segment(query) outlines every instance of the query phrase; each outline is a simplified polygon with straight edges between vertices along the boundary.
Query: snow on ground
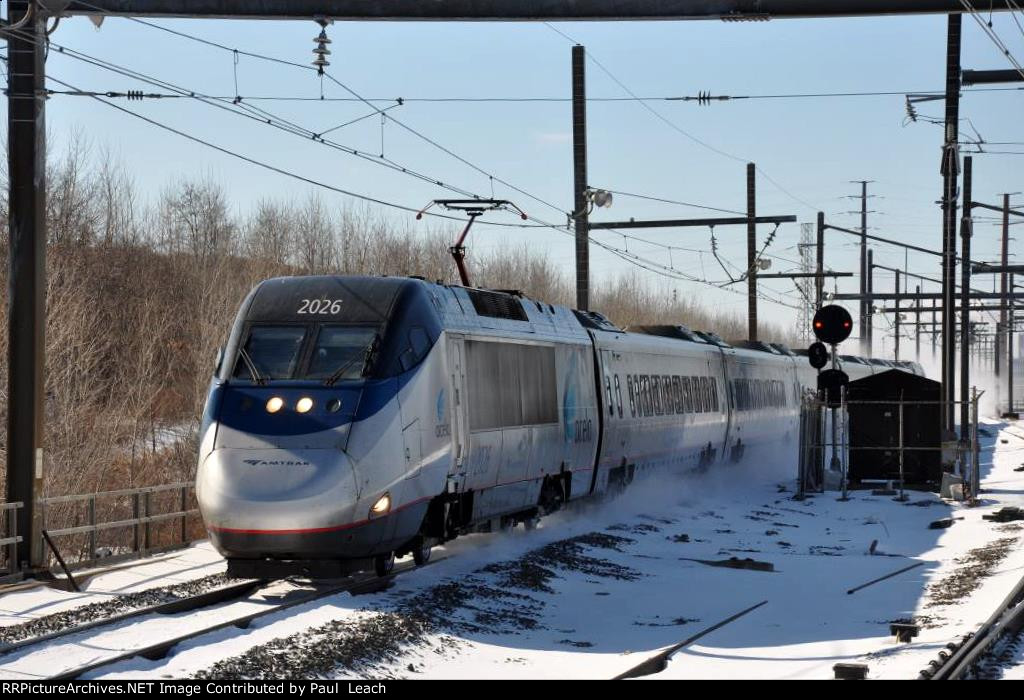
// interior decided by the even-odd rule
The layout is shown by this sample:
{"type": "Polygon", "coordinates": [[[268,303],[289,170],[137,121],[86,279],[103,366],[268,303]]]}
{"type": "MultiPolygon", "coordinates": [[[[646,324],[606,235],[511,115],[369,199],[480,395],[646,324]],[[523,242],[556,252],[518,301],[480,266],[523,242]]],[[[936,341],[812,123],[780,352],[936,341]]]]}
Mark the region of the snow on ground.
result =
{"type": "Polygon", "coordinates": [[[115,565],[116,569],[105,572],[101,569],[72,572],[82,588],[81,592],[64,591],[43,585],[16,590],[0,595],[0,627],[19,624],[37,618],[108,600],[115,596],[191,581],[225,571],[226,565],[223,559],[208,542],[201,542],[189,547],[129,564],[115,565]]]}
{"type": "MultiPolygon", "coordinates": [[[[702,475],[637,484],[617,500],[546,518],[537,532],[465,537],[435,552],[435,564],[400,575],[387,592],[357,596],[340,594],[262,618],[245,630],[230,628],[182,644],[162,661],[135,660],[97,673],[104,677],[213,677],[610,678],[760,600],[767,604],[671,656],[666,669],[651,678],[830,678],[836,662],[866,663],[871,678],[914,678],[943,647],[983,621],[1024,573],[1024,523],[996,524],[981,517],[1005,505],[1024,505],[1024,472],[1015,471],[1024,461],[1024,427],[993,424],[988,429],[1002,432],[984,442],[982,504],[975,508],[944,501],[927,492],[911,492],[909,504],[858,490],[844,503],[831,491],[800,502],[792,500],[792,468],[764,455],[702,475]],[[922,626],[920,634],[911,644],[899,644],[889,633],[889,622],[914,619],[922,626]],[[722,561],[734,556],[773,564],[772,572],[715,567],[693,560],[722,561]],[[849,595],[851,588],[919,562],[918,567],[849,595]],[[930,521],[954,517],[949,529],[928,529],[930,521]]],[[[177,616],[128,622],[107,638],[77,642],[97,653],[135,639],[176,634],[196,619],[220,619],[260,602],[231,603],[192,617],[177,616]]],[[[207,574],[219,564],[209,548],[195,547],[196,569],[178,567],[176,576],[207,574]]],[[[32,600],[2,597],[0,603],[7,616],[34,614],[32,600]]],[[[20,673],[44,672],[55,657],[41,649],[36,659],[20,658],[20,673]]],[[[61,605],[64,594],[49,593],[41,605],[61,605]]],[[[134,582],[123,580],[103,591],[128,590],[134,582]]]]}

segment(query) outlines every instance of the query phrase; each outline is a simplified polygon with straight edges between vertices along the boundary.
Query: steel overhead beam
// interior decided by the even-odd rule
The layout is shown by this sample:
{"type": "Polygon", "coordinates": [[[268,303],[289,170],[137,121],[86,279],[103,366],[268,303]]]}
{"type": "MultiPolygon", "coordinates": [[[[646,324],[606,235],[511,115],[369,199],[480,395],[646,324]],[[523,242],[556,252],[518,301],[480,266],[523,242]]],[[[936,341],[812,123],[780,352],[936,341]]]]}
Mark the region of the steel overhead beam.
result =
{"type": "Polygon", "coordinates": [[[992,205],[980,202],[972,201],[970,206],[973,208],[981,208],[1002,213],[1005,212],[1011,215],[1024,217],[1024,211],[1008,208],[1004,209],[1004,207],[992,205]]]}
{"type": "MultiPolygon", "coordinates": [[[[855,293],[838,293],[831,295],[831,300],[842,301],[858,301],[864,296],[868,296],[873,300],[891,300],[895,299],[908,300],[913,300],[917,299],[926,300],[934,299],[938,300],[943,298],[942,293],[899,293],[901,294],[875,292],[869,295],[862,295],[855,293]]],[[[973,300],[980,300],[1003,299],[1003,294],[996,292],[972,292],[969,297],[973,300]]],[[[1024,300],[1024,292],[1018,293],[1006,294],[1005,299],[1024,300]]],[[[929,307],[927,311],[933,311],[929,307]]]]}
{"type": "Polygon", "coordinates": [[[862,232],[825,223],[823,228],[834,230],[859,237],[863,235],[868,239],[905,248],[911,250],[939,257],[943,254],[937,251],[890,239],[871,234],[862,234],[862,232]]]}
{"type": "MultiPolygon", "coordinates": [[[[876,235],[866,234],[868,239],[904,248],[910,250],[938,257],[943,257],[941,252],[925,248],[902,242],[897,240],[884,238],[876,235]]],[[[834,230],[852,235],[861,236],[861,232],[825,223],[823,228],[834,230]]],[[[980,265],[985,263],[971,260],[971,263],[980,265]]],[[[956,256],[957,262],[961,261],[960,257],[956,256]]],[[[973,206],[979,206],[976,202],[973,206]]],[[[997,211],[1003,211],[1000,207],[997,211]]],[[[879,268],[879,265],[874,266],[879,268]]]]}
{"type": "MultiPolygon", "coordinates": [[[[918,315],[930,313],[934,310],[929,307],[877,307],[873,310],[877,313],[893,313],[898,312],[902,314],[914,314],[918,315]]],[[[972,312],[997,311],[1013,309],[1018,307],[997,304],[989,305],[972,305],[967,308],[972,312]]],[[[957,306],[954,310],[958,313],[962,312],[962,306],[957,306]]],[[[985,322],[971,321],[972,325],[985,322]]],[[[901,300],[907,295],[901,295],[901,300]]]]}
{"type": "Polygon", "coordinates": [[[50,12],[61,10],[68,14],[93,15],[103,13],[128,16],[275,19],[307,19],[322,17],[338,20],[459,21],[666,20],[696,19],[751,20],[794,18],[940,13],[962,12],[963,6],[959,0],[575,0],[431,0],[171,0],[91,0],[80,2],[65,0],[41,0],[50,12]]]}
{"type": "Polygon", "coordinates": [[[830,277],[834,278],[845,277],[853,277],[855,273],[849,272],[833,272],[827,271],[820,273],[813,272],[807,273],[758,273],[757,277],[760,279],[785,279],[808,278],[830,277]]]}
{"type": "Polygon", "coordinates": [[[972,265],[972,274],[988,274],[1011,273],[1020,274],[1024,273],[1024,265],[1017,264],[1015,265],[990,265],[982,263],[976,263],[972,265]]]}
{"type": "MultiPolygon", "coordinates": [[[[590,222],[589,229],[630,229],[653,228],[704,227],[734,225],[746,225],[750,221],[750,217],[725,217],[717,218],[637,221],[633,220],[620,222],[590,222]]],[[[754,223],[765,223],[776,224],[796,222],[797,217],[792,215],[784,216],[758,216],[753,218],[754,223]]]]}
{"type": "Polygon", "coordinates": [[[969,86],[977,84],[984,84],[1018,82],[1024,82],[1024,78],[1018,70],[1014,69],[996,70],[963,70],[961,74],[961,84],[964,86],[969,86]]]}

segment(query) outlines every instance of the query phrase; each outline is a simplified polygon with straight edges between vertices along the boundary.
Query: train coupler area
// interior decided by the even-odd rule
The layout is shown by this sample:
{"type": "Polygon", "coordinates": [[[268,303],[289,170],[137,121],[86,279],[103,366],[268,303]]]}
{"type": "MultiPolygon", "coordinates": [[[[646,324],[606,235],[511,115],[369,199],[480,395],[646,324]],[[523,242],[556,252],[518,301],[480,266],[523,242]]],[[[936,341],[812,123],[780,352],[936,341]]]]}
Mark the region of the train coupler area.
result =
{"type": "Polygon", "coordinates": [[[332,579],[344,577],[358,571],[373,569],[373,559],[313,559],[305,560],[228,558],[227,576],[233,578],[249,578],[269,580],[280,579],[296,576],[314,579],[332,579]]]}

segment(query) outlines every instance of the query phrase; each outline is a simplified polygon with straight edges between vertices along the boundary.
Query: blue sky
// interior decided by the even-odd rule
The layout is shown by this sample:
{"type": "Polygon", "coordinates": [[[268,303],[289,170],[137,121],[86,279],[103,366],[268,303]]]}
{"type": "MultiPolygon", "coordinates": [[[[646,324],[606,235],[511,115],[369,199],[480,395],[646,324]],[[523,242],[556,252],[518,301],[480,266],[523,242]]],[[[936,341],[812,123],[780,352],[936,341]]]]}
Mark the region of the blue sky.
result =
{"type": "MultiPolygon", "coordinates": [[[[634,102],[598,102],[589,104],[590,182],[596,186],[730,209],[745,208],[745,162],[750,160],[785,190],[758,176],[758,213],[794,215],[810,223],[819,208],[838,225],[856,227],[858,202],[842,197],[860,192],[849,180],[869,179],[874,233],[932,248],[940,248],[939,171],[941,127],[921,122],[904,126],[904,98],[900,96],[736,101],[701,106],[682,102],[650,102],[650,106],[684,131],[727,155],[699,145],[634,102]]],[[[589,52],[637,95],[748,94],[937,90],[943,87],[946,18],[940,15],[766,22],[559,23],[556,28],[586,45],[589,52]]],[[[339,23],[330,27],[332,75],[365,97],[568,97],[571,42],[542,23],[339,23]]],[[[487,171],[566,211],[571,208],[572,164],[569,103],[408,103],[388,113],[487,171]]],[[[132,170],[143,193],[152,198],[176,178],[209,176],[223,184],[240,212],[262,197],[302,199],[313,189],[153,128],[85,97],[55,96],[48,103],[48,128],[58,150],[77,129],[98,148],[110,148],[132,170]]],[[[216,95],[320,96],[321,84],[313,72],[267,63],[221,51],[123,19],[108,19],[99,30],[85,17],[63,20],[52,41],[196,91],[216,95]]],[[[418,208],[435,197],[452,196],[444,190],[190,99],[117,103],[222,146],[336,186],[418,208]]],[[[180,20],[160,24],[233,47],[308,64],[318,26],[312,22],[180,20]]],[[[384,130],[385,156],[478,194],[491,194],[491,180],[390,123],[384,130]]],[[[965,93],[961,112],[988,142],[1023,142],[1024,90],[965,93]]],[[[527,230],[480,227],[470,238],[470,252],[526,243],[572,271],[572,238],[548,229],[527,230]]],[[[998,193],[1024,191],[1024,155],[975,156],[975,200],[996,202],[998,193]]],[[[369,113],[359,102],[253,102],[317,132],[369,113]]],[[[50,50],[49,74],[87,90],[153,89],[50,50]]],[[[719,281],[725,276],[710,256],[628,241],[629,251],[690,274],[719,281]]],[[[1009,68],[1009,64],[969,16],[964,18],[964,68],[1009,68]]],[[[698,217],[709,212],[621,197],[597,218],[698,217]]],[[[745,312],[745,297],[643,271],[652,282],[728,311],[745,312]]],[[[381,152],[381,121],[374,117],[331,133],[339,142],[374,153],[381,152]]],[[[767,253],[776,271],[793,269],[800,227],[784,224],[767,253]]],[[[708,229],[645,230],[647,239],[692,249],[711,250],[708,229]]],[[[827,261],[832,269],[856,270],[857,250],[848,237],[830,232],[827,261]]],[[[736,264],[745,264],[745,230],[735,226],[716,230],[720,250],[736,264]]],[[[565,215],[496,183],[494,192],[546,221],[563,222],[565,215]]],[[[994,16],[994,28],[1016,55],[1024,58],[1024,31],[1006,14],[994,16]]],[[[593,63],[588,64],[589,96],[623,97],[625,92],[593,63]]],[[[631,266],[596,247],[591,255],[595,284],[631,266]]],[[[974,241],[978,259],[997,255],[999,228],[979,220],[974,241]]],[[[764,302],[761,314],[779,323],[791,323],[794,311],[764,302]]],[[[910,256],[909,270],[937,275],[936,258],[910,256]]],[[[796,300],[791,282],[765,282],[769,294],[796,300]]],[[[880,245],[875,258],[902,267],[904,254],[880,245]]],[[[596,232],[594,237],[618,248],[625,241],[611,232],[596,232]]],[[[919,104],[920,114],[942,116],[942,102],[919,104]]],[[[324,83],[326,97],[348,96],[340,87],[324,83]]],[[[323,191],[325,202],[347,203],[342,196],[323,191]]],[[[396,211],[394,220],[414,225],[412,216],[396,211]]],[[[891,276],[880,276],[875,287],[891,288],[891,276]]]]}

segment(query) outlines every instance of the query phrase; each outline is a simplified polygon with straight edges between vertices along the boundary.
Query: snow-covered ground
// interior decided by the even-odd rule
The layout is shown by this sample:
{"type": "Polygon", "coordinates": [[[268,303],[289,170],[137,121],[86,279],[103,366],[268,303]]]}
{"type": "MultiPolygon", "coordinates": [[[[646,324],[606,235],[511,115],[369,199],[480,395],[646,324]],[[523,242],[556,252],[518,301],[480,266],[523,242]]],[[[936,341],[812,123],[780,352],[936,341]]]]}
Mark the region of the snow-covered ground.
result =
{"type": "MultiPolygon", "coordinates": [[[[831,491],[800,502],[792,500],[793,469],[765,455],[751,455],[745,463],[666,482],[640,484],[615,501],[547,518],[537,532],[465,537],[434,554],[444,560],[401,575],[387,592],[357,596],[340,594],[258,619],[248,630],[229,628],[182,644],[162,661],[135,660],[101,672],[104,677],[281,676],[452,678],[610,678],[739,611],[764,600],[767,604],[672,655],[665,670],[649,678],[831,678],[837,662],[866,663],[871,678],[914,678],[943,647],[984,620],[1024,573],[1024,523],[996,524],[981,518],[1003,506],[1024,504],[1024,427],[1009,426],[985,442],[982,504],[975,508],[940,500],[932,493],[911,492],[909,504],[858,490],[844,503],[831,491]],[[922,627],[912,644],[899,643],[889,634],[889,622],[915,619],[922,627]],[[709,566],[732,556],[773,564],[771,572],[709,566]],[[919,562],[918,567],[849,595],[851,588],[919,562]],[[954,517],[949,529],[928,529],[930,521],[954,517]]],[[[87,599],[217,573],[224,565],[208,547],[199,546],[152,564],[95,577],[85,596],[40,589],[2,596],[0,609],[5,625],[81,604],[87,599]]],[[[60,658],[75,656],[75,643],[93,654],[140,639],[170,638],[198,620],[222,619],[261,602],[229,603],[203,613],[129,622],[104,638],[90,637],[63,647],[60,658]]],[[[0,659],[0,676],[53,672],[54,649],[0,659]]]]}

